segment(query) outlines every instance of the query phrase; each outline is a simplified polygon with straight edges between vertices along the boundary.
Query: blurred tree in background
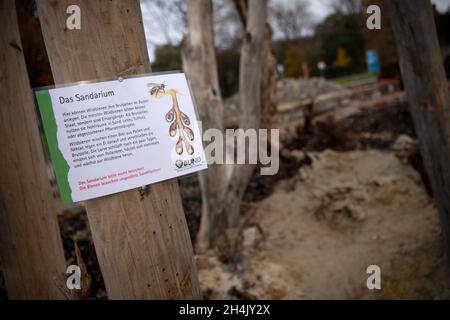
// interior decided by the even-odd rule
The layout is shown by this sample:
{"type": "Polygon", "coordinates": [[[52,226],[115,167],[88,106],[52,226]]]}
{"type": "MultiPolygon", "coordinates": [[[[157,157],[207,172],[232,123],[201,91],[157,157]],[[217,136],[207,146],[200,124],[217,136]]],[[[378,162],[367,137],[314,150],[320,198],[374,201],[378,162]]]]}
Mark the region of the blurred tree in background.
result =
{"type": "MultiPolygon", "coordinates": [[[[380,59],[381,69],[380,78],[385,78],[400,77],[395,41],[389,17],[387,14],[381,14],[381,30],[370,30],[366,28],[363,28],[363,32],[366,49],[373,49],[377,50],[380,59]]],[[[365,6],[364,11],[367,6],[373,4],[380,6],[382,12],[384,12],[384,0],[365,0],[364,2],[365,6]]]]}
{"type": "Polygon", "coordinates": [[[365,71],[366,67],[365,62],[365,47],[360,18],[360,14],[354,13],[347,14],[345,13],[337,12],[328,16],[322,23],[318,25],[315,31],[315,36],[320,43],[320,50],[317,54],[327,64],[328,68],[326,69],[325,76],[331,78],[365,71]]]}
{"type": "Polygon", "coordinates": [[[282,39],[292,40],[297,39],[311,31],[315,22],[314,17],[310,9],[310,3],[306,0],[292,0],[285,2],[278,2],[272,1],[272,4],[270,8],[270,21],[275,31],[275,37],[278,37],[282,39]]]}
{"type": "Polygon", "coordinates": [[[152,64],[152,68],[153,72],[160,72],[176,70],[182,70],[181,57],[181,50],[180,46],[176,46],[167,44],[168,45],[157,46],[155,52],[155,60],[152,64]]]}
{"type": "Polygon", "coordinates": [[[239,85],[239,68],[240,52],[233,48],[222,50],[217,52],[218,69],[219,77],[219,82],[222,92],[223,97],[228,97],[232,95],[238,91],[239,85]]]}
{"type": "Polygon", "coordinates": [[[300,77],[303,75],[302,66],[306,59],[304,51],[302,46],[298,45],[289,45],[285,51],[285,57],[284,61],[285,77],[300,77]]]}
{"type": "Polygon", "coordinates": [[[342,68],[347,68],[350,64],[352,60],[352,58],[350,57],[345,49],[341,47],[339,47],[337,51],[336,59],[333,63],[334,68],[335,67],[342,68]]]}
{"type": "MultiPolygon", "coordinates": [[[[365,25],[367,17],[366,9],[369,4],[379,5],[383,9],[384,0],[322,0],[331,9],[331,13],[320,22],[315,19],[310,7],[311,1],[302,0],[282,1],[272,0],[269,10],[269,20],[274,30],[273,51],[284,77],[303,77],[302,65],[307,63],[311,76],[321,76],[316,64],[320,61],[326,62],[327,68],[323,75],[327,78],[334,78],[366,71],[365,50],[376,49],[380,58],[381,69],[380,78],[400,77],[394,39],[388,15],[382,13],[382,30],[368,30],[365,25]]],[[[220,84],[223,97],[226,98],[236,93],[238,88],[239,61],[243,32],[239,17],[231,1],[227,0],[214,0],[214,29],[220,84]]],[[[153,67],[155,71],[181,70],[180,41],[185,30],[186,12],[184,0],[176,0],[169,2],[144,0],[143,3],[149,5],[149,12],[155,13],[151,20],[151,29],[165,30],[164,36],[166,44],[156,46],[153,67]],[[178,21],[176,26],[171,25],[178,21]]],[[[450,12],[440,13],[435,9],[435,17],[438,35],[443,52],[446,57],[445,66],[448,76],[450,73],[450,36],[447,30],[450,23],[450,12]]]]}

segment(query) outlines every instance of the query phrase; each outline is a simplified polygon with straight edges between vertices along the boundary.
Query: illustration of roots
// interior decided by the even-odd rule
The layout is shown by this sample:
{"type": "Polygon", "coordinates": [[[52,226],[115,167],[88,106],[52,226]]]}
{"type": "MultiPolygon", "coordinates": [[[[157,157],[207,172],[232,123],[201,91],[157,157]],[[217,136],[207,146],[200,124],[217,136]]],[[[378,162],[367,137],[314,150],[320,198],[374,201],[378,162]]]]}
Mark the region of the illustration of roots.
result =
{"type": "Polygon", "coordinates": [[[180,110],[177,98],[177,91],[170,89],[166,90],[166,86],[163,84],[148,84],[151,89],[150,93],[152,97],[156,98],[160,98],[166,95],[171,96],[173,105],[169,112],[165,116],[165,120],[170,123],[169,130],[169,135],[174,138],[178,134],[178,140],[176,144],[176,150],[177,154],[182,155],[185,149],[190,156],[194,153],[194,149],[191,143],[192,143],[194,139],[194,135],[193,130],[189,127],[191,123],[189,117],[184,113],[180,110]]]}

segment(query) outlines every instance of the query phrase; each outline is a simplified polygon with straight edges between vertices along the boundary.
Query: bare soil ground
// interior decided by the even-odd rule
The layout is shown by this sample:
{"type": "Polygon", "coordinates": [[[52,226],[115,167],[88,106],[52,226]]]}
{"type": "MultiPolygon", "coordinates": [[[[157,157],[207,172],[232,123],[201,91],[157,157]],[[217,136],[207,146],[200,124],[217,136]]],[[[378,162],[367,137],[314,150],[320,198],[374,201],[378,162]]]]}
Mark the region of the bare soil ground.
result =
{"type": "Polygon", "coordinates": [[[296,176],[278,183],[273,194],[267,198],[252,205],[252,218],[246,223],[260,228],[250,227],[244,232],[244,257],[240,272],[230,272],[213,256],[199,258],[200,276],[202,285],[212,298],[230,298],[238,292],[245,297],[276,299],[329,299],[374,298],[450,298],[449,272],[444,258],[437,213],[432,201],[424,191],[420,177],[412,167],[404,164],[392,153],[375,150],[340,152],[326,150],[319,153],[311,153],[312,165],[301,168],[296,176]],[[373,264],[380,266],[382,273],[382,290],[374,292],[366,288],[366,268],[373,264]]]}
{"type": "Polygon", "coordinates": [[[450,299],[450,273],[444,253],[437,213],[415,140],[411,120],[404,104],[394,108],[370,110],[354,115],[339,122],[317,123],[309,133],[304,132],[283,144],[281,173],[276,177],[255,177],[247,191],[241,262],[236,268],[221,262],[221,257],[213,251],[206,255],[197,257],[201,283],[207,298],[214,299],[388,299],[450,299]],[[366,268],[373,264],[381,266],[382,290],[368,291],[366,268]]]}

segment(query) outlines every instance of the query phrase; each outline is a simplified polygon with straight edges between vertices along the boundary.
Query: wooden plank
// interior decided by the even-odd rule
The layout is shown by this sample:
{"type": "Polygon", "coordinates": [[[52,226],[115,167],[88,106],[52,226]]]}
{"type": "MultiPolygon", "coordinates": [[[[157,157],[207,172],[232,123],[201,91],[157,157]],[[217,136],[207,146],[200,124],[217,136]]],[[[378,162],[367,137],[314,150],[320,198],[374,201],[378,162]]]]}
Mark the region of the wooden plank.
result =
{"type": "MultiPolygon", "coordinates": [[[[109,298],[116,299],[186,299],[201,297],[195,266],[192,247],[176,180],[150,186],[142,198],[138,190],[133,190],[85,202],[96,250],[109,298]]],[[[121,75],[151,72],[142,23],[141,13],[138,0],[111,1],[107,0],[92,1],[88,0],[76,1],[81,9],[81,30],[67,30],[65,25],[66,21],[66,9],[73,1],[55,1],[39,0],[38,10],[51,66],[56,84],[68,83],[83,80],[113,78],[121,75]]]]}
{"type": "Polygon", "coordinates": [[[56,217],[57,204],[52,194],[41,144],[36,111],[25,64],[19,32],[14,0],[0,1],[0,47],[0,122],[0,170],[1,174],[0,193],[0,251],[8,298],[33,299],[62,299],[63,297],[54,280],[58,275],[65,272],[64,254],[56,217]]]}
{"type": "Polygon", "coordinates": [[[432,8],[429,0],[392,0],[384,2],[390,14],[398,51],[401,71],[415,126],[420,142],[426,168],[431,181],[436,204],[440,214],[440,218],[447,245],[447,255],[450,260],[450,97],[435,26],[432,8]]]}

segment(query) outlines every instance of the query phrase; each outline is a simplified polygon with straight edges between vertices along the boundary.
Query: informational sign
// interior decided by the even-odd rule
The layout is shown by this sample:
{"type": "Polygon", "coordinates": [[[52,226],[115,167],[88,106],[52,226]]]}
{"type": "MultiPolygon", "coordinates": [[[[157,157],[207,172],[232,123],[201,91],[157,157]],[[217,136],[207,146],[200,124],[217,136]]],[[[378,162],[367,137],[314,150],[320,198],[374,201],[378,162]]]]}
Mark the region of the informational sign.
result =
{"type": "Polygon", "coordinates": [[[368,69],[368,71],[374,73],[378,74],[380,71],[380,63],[378,53],[375,49],[371,49],[366,51],[366,61],[368,69]]]}
{"type": "Polygon", "coordinates": [[[207,168],[200,130],[193,101],[185,75],[181,72],[170,74],[148,75],[103,82],[85,83],[35,91],[62,200],[66,203],[81,201],[103,196],[154,183],[199,171],[207,168]]]}

